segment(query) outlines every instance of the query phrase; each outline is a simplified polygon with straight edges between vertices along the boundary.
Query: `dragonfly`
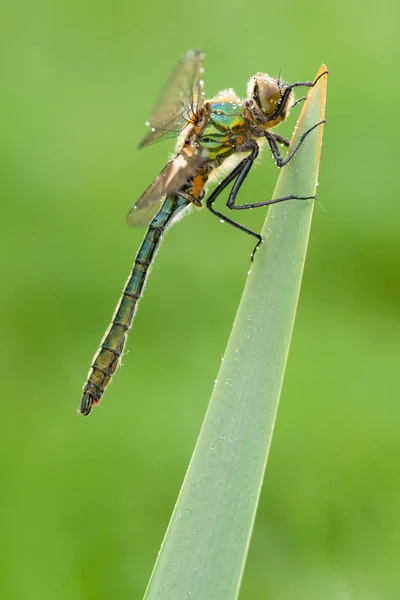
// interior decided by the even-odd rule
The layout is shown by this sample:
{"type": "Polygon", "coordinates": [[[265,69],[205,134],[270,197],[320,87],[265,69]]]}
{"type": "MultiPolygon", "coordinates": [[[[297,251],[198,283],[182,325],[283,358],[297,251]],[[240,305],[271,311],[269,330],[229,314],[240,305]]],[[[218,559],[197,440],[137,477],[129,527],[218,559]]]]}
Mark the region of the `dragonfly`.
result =
{"type": "Polygon", "coordinates": [[[207,207],[214,216],[257,239],[257,243],[251,259],[262,241],[262,236],[215,209],[214,203],[223,190],[232,183],[226,206],[231,210],[246,210],[295,199],[306,200],[316,198],[291,195],[271,200],[240,204],[236,203],[239,191],[264,145],[268,145],[277,166],[281,168],[291,160],[310,133],[325,121],[317,123],[300,136],[296,145],[283,157],[280,152],[280,145],[289,148],[290,141],[271,130],[287,119],[291,109],[305,98],[295,101],[294,88],[312,88],[323,74],[313,81],[300,81],[290,84],[263,73],[258,73],[249,79],[246,99],[240,99],[233,89],[223,90],[210,100],[206,99],[204,88],[204,53],[199,50],[190,50],[182,57],[169,81],[163,89],[152,115],[147,123],[148,132],[140,144],[141,148],[168,138],[177,138],[174,156],[132,207],[127,216],[128,223],[133,226],[147,225],[148,229],[134,261],[133,267],[116,308],[111,322],[94,357],[83,391],[79,412],[88,416],[93,406],[98,405],[121,360],[130,327],[142,294],[148,272],[164,232],[188,207],[207,207]],[[209,185],[217,182],[212,192],[208,194],[209,185]]]}

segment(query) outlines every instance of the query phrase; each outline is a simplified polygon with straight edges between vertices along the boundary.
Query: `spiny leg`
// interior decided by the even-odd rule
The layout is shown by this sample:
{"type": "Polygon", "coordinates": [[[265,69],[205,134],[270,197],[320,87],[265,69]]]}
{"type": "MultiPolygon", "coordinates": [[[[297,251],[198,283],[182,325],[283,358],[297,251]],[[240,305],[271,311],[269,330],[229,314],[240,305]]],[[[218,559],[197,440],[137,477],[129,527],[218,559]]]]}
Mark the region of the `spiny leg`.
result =
{"type": "MultiPolygon", "coordinates": [[[[315,195],[306,197],[298,196],[293,194],[271,200],[240,205],[235,204],[236,198],[240,188],[248,174],[253,163],[258,154],[258,147],[256,147],[248,157],[238,165],[236,180],[229,195],[227,203],[227,207],[232,210],[243,210],[272,205],[289,200],[307,200],[316,199],[315,195]]],[[[287,147],[290,147],[290,141],[278,134],[266,132],[266,136],[276,163],[278,167],[282,167],[288,163],[294,156],[309,133],[326,121],[323,120],[312,127],[300,136],[299,141],[291,153],[284,160],[280,154],[277,143],[280,143],[287,147]]],[[[252,261],[256,251],[262,240],[261,235],[252,255],[252,261]]]]}
{"type": "Polygon", "coordinates": [[[229,195],[226,205],[230,210],[243,210],[266,206],[293,199],[304,200],[314,199],[314,196],[308,197],[302,197],[291,195],[266,201],[241,205],[236,205],[235,201],[240,188],[248,174],[254,162],[258,155],[259,151],[258,145],[254,144],[253,148],[249,156],[242,160],[237,166],[225,179],[221,181],[217,187],[207,200],[207,208],[214,214],[228,223],[241,230],[255,237],[258,241],[251,256],[253,261],[256,251],[262,241],[261,235],[243,226],[214,209],[213,204],[219,195],[231,181],[236,180],[229,195]]]}
{"type": "Polygon", "coordinates": [[[258,154],[258,147],[255,147],[249,157],[240,163],[242,167],[238,175],[230,193],[226,204],[229,209],[234,210],[243,210],[266,206],[282,202],[288,200],[304,200],[315,199],[315,196],[305,197],[297,196],[293,194],[278,198],[260,202],[241,204],[243,205],[236,205],[235,202],[240,188],[248,174],[249,171],[254,161],[258,154]]]}
{"type": "Polygon", "coordinates": [[[301,135],[296,145],[286,158],[282,158],[277,143],[282,140],[277,139],[277,135],[266,131],[265,136],[267,139],[276,164],[280,168],[287,164],[293,157],[299,149],[308,135],[317,127],[327,122],[324,119],[313,126],[301,135]]]}
{"type": "Polygon", "coordinates": [[[274,137],[277,142],[285,146],[285,147],[289,147],[290,145],[290,140],[279,135],[279,134],[274,133],[270,134],[274,137]]]}
{"type": "Polygon", "coordinates": [[[225,222],[246,233],[255,237],[258,241],[254,250],[251,256],[251,260],[253,260],[255,252],[262,241],[261,235],[245,227],[216,210],[213,205],[216,199],[227,186],[245,170],[245,174],[241,180],[244,180],[254,162],[259,152],[259,149],[256,143],[250,155],[242,160],[217,186],[206,201],[207,208],[215,215],[225,222]]]}
{"type": "Polygon", "coordinates": [[[300,98],[295,101],[291,107],[292,109],[297,105],[306,100],[307,97],[304,97],[300,98]]]}
{"type": "MultiPolygon", "coordinates": [[[[284,110],[289,99],[292,89],[296,87],[308,87],[310,88],[314,87],[321,77],[329,73],[325,71],[319,75],[313,82],[308,81],[304,82],[296,82],[292,84],[287,85],[283,93],[280,101],[275,111],[269,118],[269,120],[275,120],[284,110]]],[[[302,101],[301,98],[298,102],[302,101]]]]}

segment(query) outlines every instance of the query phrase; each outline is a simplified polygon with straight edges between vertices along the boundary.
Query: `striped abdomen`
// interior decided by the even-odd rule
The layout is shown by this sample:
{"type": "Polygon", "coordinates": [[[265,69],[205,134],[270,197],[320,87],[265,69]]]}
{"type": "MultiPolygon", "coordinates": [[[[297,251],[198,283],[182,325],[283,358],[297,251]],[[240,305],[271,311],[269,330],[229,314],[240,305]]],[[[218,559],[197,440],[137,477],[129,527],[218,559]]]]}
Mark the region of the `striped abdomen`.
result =
{"type": "Polygon", "coordinates": [[[120,362],[130,326],[134,316],[137,303],[142,293],[149,268],[161,239],[165,230],[175,215],[189,203],[179,196],[172,196],[165,200],[160,210],[151,222],[147,232],[136,257],[133,268],[122,294],[111,323],[105,334],[100,347],[95,356],[84,387],[79,411],[85,415],[89,414],[93,405],[97,405],[100,401],[104,392],[120,362]]]}

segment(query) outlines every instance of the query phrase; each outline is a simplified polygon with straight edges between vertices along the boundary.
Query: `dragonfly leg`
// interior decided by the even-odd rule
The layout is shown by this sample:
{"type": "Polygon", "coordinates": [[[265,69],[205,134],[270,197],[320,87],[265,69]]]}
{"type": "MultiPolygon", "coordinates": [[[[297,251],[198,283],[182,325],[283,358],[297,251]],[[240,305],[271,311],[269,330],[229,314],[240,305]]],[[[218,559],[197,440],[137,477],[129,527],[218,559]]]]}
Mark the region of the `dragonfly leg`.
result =
{"type": "Polygon", "coordinates": [[[297,105],[306,100],[307,97],[304,97],[300,98],[295,101],[291,107],[292,109],[297,105]]]}
{"type": "MultiPolygon", "coordinates": [[[[289,200],[304,200],[315,199],[315,196],[305,197],[293,195],[289,195],[282,197],[260,202],[242,204],[240,205],[235,204],[236,199],[240,188],[248,174],[253,163],[258,154],[258,147],[252,150],[252,152],[249,157],[247,157],[238,165],[242,169],[237,173],[235,182],[230,193],[226,204],[229,209],[234,210],[246,210],[278,203],[289,200]]],[[[274,143],[276,144],[275,138],[274,143]]]]}
{"type": "MultiPolygon", "coordinates": [[[[304,82],[296,82],[292,84],[286,86],[279,103],[275,111],[269,118],[269,120],[275,120],[285,109],[290,96],[292,89],[298,87],[306,87],[310,88],[314,87],[321,77],[327,74],[329,74],[328,71],[324,71],[312,82],[308,81],[304,82]]],[[[303,97],[296,102],[295,101],[294,105],[303,100],[303,97]]]]}
{"type": "MultiPolygon", "coordinates": [[[[206,205],[210,212],[225,222],[246,233],[254,237],[258,240],[255,248],[250,258],[253,260],[255,251],[262,241],[261,235],[238,223],[215,209],[213,205],[216,199],[227,186],[236,178],[240,177],[244,169],[246,173],[242,177],[242,182],[247,175],[252,165],[259,152],[259,149],[256,143],[250,155],[242,160],[217,186],[206,201],[206,205]]],[[[236,185],[235,181],[234,188],[236,185]]],[[[232,193],[231,191],[230,198],[232,193]]]]}
{"type": "Polygon", "coordinates": [[[305,132],[300,136],[299,140],[289,155],[284,158],[281,155],[276,141],[282,143],[282,139],[278,139],[277,135],[266,131],[265,134],[275,161],[278,167],[280,168],[286,165],[293,157],[299,149],[303,143],[306,138],[313,130],[326,122],[326,120],[324,119],[313,126],[305,132]]]}
{"type": "Polygon", "coordinates": [[[285,146],[285,147],[289,147],[290,145],[290,140],[279,135],[280,134],[271,133],[271,134],[277,142],[285,146]]]}
{"type": "Polygon", "coordinates": [[[213,204],[219,195],[227,185],[236,179],[230,193],[226,204],[229,209],[234,210],[246,210],[278,203],[289,200],[306,200],[315,199],[315,196],[306,197],[291,195],[265,201],[245,204],[236,206],[235,202],[240,188],[248,174],[259,152],[258,144],[255,144],[249,156],[242,160],[230,174],[223,180],[219,184],[207,200],[206,204],[208,209],[219,218],[232,225],[238,229],[247,233],[255,237],[258,241],[251,256],[253,261],[256,250],[262,241],[261,235],[243,226],[214,209],[213,204]]]}

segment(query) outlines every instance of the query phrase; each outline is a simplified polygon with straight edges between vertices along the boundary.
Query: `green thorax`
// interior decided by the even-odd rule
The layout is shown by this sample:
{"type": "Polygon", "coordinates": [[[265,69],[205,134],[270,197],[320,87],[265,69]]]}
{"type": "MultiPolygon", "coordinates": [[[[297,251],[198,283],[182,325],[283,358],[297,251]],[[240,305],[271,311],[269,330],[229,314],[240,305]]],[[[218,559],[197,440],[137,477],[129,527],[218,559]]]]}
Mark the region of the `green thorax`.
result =
{"type": "Polygon", "coordinates": [[[201,147],[207,150],[209,160],[213,160],[221,158],[225,158],[236,151],[246,138],[246,122],[243,116],[241,104],[229,102],[209,102],[210,114],[206,125],[198,141],[201,147]]]}

